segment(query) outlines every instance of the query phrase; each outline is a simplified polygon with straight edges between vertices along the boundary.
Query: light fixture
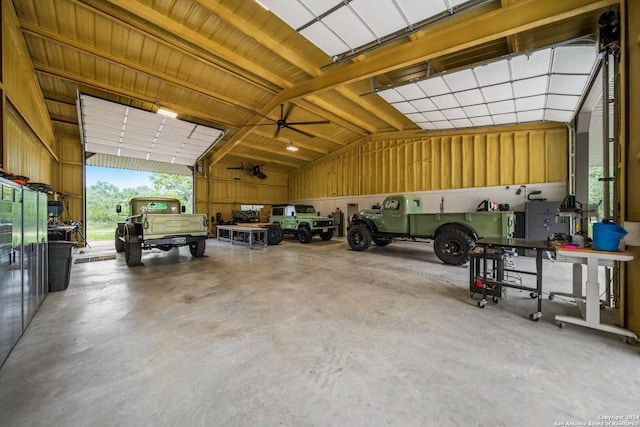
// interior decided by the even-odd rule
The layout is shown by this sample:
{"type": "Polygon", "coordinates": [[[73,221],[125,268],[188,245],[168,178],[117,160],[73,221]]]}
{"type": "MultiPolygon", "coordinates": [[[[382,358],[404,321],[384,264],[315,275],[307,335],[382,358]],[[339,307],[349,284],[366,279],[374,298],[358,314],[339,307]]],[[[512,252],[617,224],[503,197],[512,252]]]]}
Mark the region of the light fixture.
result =
{"type": "Polygon", "coordinates": [[[158,114],[175,119],[176,117],[177,119],[177,113],[167,110],[163,108],[159,108],[157,111],[157,115],[158,114]]]}
{"type": "Polygon", "coordinates": [[[286,148],[289,152],[290,151],[294,152],[299,150],[299,148],[294,145],[292,144],[294,143],[290,143],[286,148]]]}

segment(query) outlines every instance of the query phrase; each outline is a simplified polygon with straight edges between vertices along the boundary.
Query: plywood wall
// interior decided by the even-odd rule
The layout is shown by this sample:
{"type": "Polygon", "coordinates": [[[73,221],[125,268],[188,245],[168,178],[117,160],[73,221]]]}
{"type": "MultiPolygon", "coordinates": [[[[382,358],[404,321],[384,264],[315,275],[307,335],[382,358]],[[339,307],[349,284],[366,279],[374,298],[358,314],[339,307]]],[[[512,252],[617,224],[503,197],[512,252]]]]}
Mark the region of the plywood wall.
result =
{"type": "Polygon", "coordinates": [[[493,128],[482,131],[469,131],[465,133],[436,134],[417,138],[381,140],[371,138],[350,150],[328,159],[291,173],[289,180],[289,199],[301,199],[389,193],[455,189],[503,185],[558,182],[567,182],[568,137],[566,127],[558,124],[546,124],[503,128],[493,128]]]}

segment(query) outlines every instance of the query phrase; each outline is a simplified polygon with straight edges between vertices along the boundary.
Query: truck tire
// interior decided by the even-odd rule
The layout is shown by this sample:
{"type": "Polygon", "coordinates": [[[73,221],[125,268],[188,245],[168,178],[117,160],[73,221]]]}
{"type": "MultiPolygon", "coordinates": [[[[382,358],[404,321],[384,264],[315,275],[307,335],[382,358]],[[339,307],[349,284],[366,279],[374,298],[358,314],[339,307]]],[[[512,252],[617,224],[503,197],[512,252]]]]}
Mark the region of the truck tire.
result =
{"type": "Polygon", "coordinates": [[[312,240],[312,234],[310,229],[306,226],[301,226],[298,230],[298,238],[301,243],[310,243],[312,240]]]}
{"type": "Polygon", "coordinates": [[[135,266],[141,264],[141,258],[142,250],[140,242],[129,242],[125,244],[125,259],[127,266],[135,266]]]}
{"type": "Polygon", "coordinates": [[[192,256],[198,258],[203,257],[206,247],[206,242],[205,240],[201,240],[195,243],[191,243],[189,246],[189,249],[192,256]]]}
{"type": "Polygon", "coordinates": [[[436,236],[434,240],[434,251],[439,259],[446,264],[455,265],[460,265],[465,263],[469,260],[469,256],[468,252],[475,247],[475,243],[472,237],[463,231],[456,229],[445,229],[436,236]]]}
{"type": "Polygon", "coordinates": [[[327,241],[332,239],[334,232],[334,231],[335,230],[331,229],[326,232],[322,232],[321,231],[320,236],[323,241],[327,241]]]}
{"type": "Polygon", "coordinates": [[[364,251],[369,248],[372,240],[372,236],[371,232],[368,227],[363,224],[357,224],[351,227],[347,235],[347,239],[350,246],[352,250],[357,251],[364,251]]]}
{"type": "Polygon", "coordinates": [[[117,253],[121,253],[125,251],[125,246],[124,242],[120,239],[120,234],[118,228],[116,228],[115,233],[115,249],[117,253]]]}
{"type": "Polygon", "coordinates": [[[272,225],[268,227],[267,236],[267,244],[270,245],[277,245],[281,243],[283,239],[283,233],[282,229],[280,225],[276,224],[277,225],[272,225]]]}
{"type": "Polygon", "coordinates": [[[378,246],[383,247],[389,245],[391,242],[392,244],[392,239],[385,239],[373,238],[373,242],[378,246]]]}

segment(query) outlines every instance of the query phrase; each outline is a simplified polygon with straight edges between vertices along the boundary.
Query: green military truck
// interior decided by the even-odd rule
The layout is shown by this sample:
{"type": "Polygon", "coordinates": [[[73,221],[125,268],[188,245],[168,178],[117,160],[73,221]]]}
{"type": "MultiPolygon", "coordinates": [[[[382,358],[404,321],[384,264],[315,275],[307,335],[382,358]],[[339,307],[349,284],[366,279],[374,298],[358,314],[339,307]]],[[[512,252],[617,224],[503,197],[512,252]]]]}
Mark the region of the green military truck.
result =
{"type": "Polygon", "coordinates": [[[386,246],[397,240],[402,240],[422,242],[433,241],[434,250],[439,259],[447,264],[458,265],[466,263],[469,259],[468,252],[475,247],[475,242],[481,237],[512,237],[515,225],[515,216],[513,212],[505,211],[495,212],[491,211],[460,213],[423,213],[423,201],[417,195],[401,195],[388,196],[379,209],[365,210],[353,215],[347,237],[349,245],[354,251],[363,251],[369,248],[372,242],[379,246],[386,246]]]}
{"type": "MultiPolygon", "coordinates": [[[[157,197],[137,197],[129,200],[129,216],[123,221],[118,221],[115,233],[115,246],[116,252],[124,252],[127,266],[140,265],[142,250],[156,248],[167,251],[174,247],[189,246],[192,257],[203,257],[206,247],[206,240],[208,236],[208,225],[207,214],[185,214],[185,209],[177,199],[157,197]]],[[[116,209],[118,213],[122,212],[122,206],[117,204],[116,209]]]]}
{"type": "Polygon", "coordinates": [[[332,239],[334,232],[334,224],[332,218],[319,216],[316,212],[314,206],[308,205],[283,204],[281,205],[273,205],[271,209],[270,222],[268,228],[267,239],[268,245],[276,245],[281,242],[284,234],[289,234],[296,235],[299,241],[303,243],[310,243],[313,236],[318,235],[325,241],[332,239]]]}

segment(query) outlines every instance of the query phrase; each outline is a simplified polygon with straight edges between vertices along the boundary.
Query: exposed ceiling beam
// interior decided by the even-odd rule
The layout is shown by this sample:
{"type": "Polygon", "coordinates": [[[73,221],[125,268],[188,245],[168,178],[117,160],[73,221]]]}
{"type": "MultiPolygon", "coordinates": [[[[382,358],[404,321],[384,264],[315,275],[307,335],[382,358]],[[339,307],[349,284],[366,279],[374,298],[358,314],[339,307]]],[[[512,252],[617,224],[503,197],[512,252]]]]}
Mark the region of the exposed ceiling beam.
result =
{"type": "MultiPolygon", "coordinates": [[[[247,136],[254,134],[264,138],[275,139],[282,142],[287,143],[291,142],[291,139],[280,136],[277,138],[273,138],[273,132],[269,132],[266,130],[261,130],[261,127],[255,127],[247,136]]],[[[299,140],[296,140],[295,144],[301,148],[319,153],[324,155],[330,152],[331,150],[323,149],[314,144],[299,140]]]]}
{"type": "Polygon", "coordinates": [[[60,123],[78,126],[78,122],[77,118],[70,118],[66,116],[62,116],[56,115],[51,114],[50,117],[51,121],[55,123],[60,123]]]}
{"type": "Polygon", "coordinates": [[[179,51],[206,65],[211,66],[224,71],[244,81],[254,85],[273,94],[277,93],[280,89],[280,87],[264,80],[259,76],[248,73],[233,64],[221,63],[218,58],[212,56],[212,54],[199,46],[190,44],[164,31],[151,27],[143,21],[122,9],[107,5],[101,0],[67,0],[74,4],[111,21],[118,25],[141,34],[165,46],[179,51]]]}
{"type": "MultiPolygon", "coordinates": [[[[402,130],[405,127],[402,121],[395,117],[383,111],[366,97],[361,96],[353,91],[341,87],[337,87],[336,91],[348,99],[362,108],[372,113],[382,120],[389,124],[394,128],[398,130],[402,130]]],[[[370,132],[375,134],[375,130],[370,132]]]]}
{"type": "Polygon", "coordinates": [[[241,109],[253,114],[257,114],[254,107],[248,104],[239,102],[234,98],[212,91],[206,89],[201,86],[191,83],[185,80],[174,77],[166,73],[159,72],[152,68],[137,63],[128,59],[110,54],[104,51],[58,34],[49,30],[36,26],[25,21],[20,22],[24,33],[44,40],[53,42],[63,46],[72,48],[80,52],[96,57],[125,68],[129,68],[152,77],[174,85],[178,87],[215,100],[229,106],[241,109]]]}
{"type": "Polygon", "coordinates": [[[181,23],[171,20],[165,15],[150,7],[139,2],[128,0],[107,0],[109,3],[133,14],[147,22],[165,30],[174,35],[176,41],[181,39],[200,47],[206,50],[229,63],[251,71],[254,75],[259,76],[283,88],[291,87],[293,84],[267,68],[254,62],[226,47],[195,31],[190,29],[181,23]]]}
{"type": "MultiPolygon", "coordinates": [[[[38,73],[58,78],[82,85],[108,92],[132,99],[147,102],[154,105],[157,99],[148,95],[126,90],[120,87],[115,86],[96,80],[87,78],[64,70],[60,70],[43,64],[34,63],[34,70],[38,73]]],[[[220,117],[215,117],[201,111],[191,109],[182,105],[175,104],[165,99],[162,106],[196,117],[200,117],[228,128],[238,128],[238,125],[224,122],[220,117]]]]}
{"type": "Polygon", "coordinates": [[[45,101],[51,101],[68,105],[72,105],[75,106],[76,104],[76,99],[72,97],[59,94],[48,91],[44,91],[43,94],[45,101]]]}
{"type": "MultiPolygon", "coordinates": [[[[313,160],[317,157],[306,154],[300,153],[300,151],[295,152],[287,151],[285,149],[272,147],[264,143],[265,142],[251,141],[245,139],[242,144],[242,148],[243,147],[281,156],[287,158],[292,158],[304,162],[308,162],[313,160]]],[[[303,149],[302,145],[296,143],[295,145],[300,148],[303,149]]]]}
{"type": "MultiPolygon", "coordinates": [[[[358,62],[332,68],[323,75],[284,90],[262,109],[262,114],[268,114],[281,103],[286,102],[374,76],[468,48],[573,17],[619,3],[619,0],[524,0],[513,4],[433,32],[427,37],[422,37],[382,52],[373,54],[358,62]]],[[[233,136],[226,145],[219,150],[212,162],[215,163],[238,144],[249,127],[245,127],[233,136]]]]}
{"type": "Polygon", "coordinates": [[[253,153],[248,153],[243,150],[243,146],[239,146],[230,154],[236,156],[254,160],[262,163],[266,163],[277,164],[289,167],[294,169],[300,167],[304,162],[301,161],[297,162],[287,161],[287,159],[269,157],[265,156],[257,155],[253,153]]]}

